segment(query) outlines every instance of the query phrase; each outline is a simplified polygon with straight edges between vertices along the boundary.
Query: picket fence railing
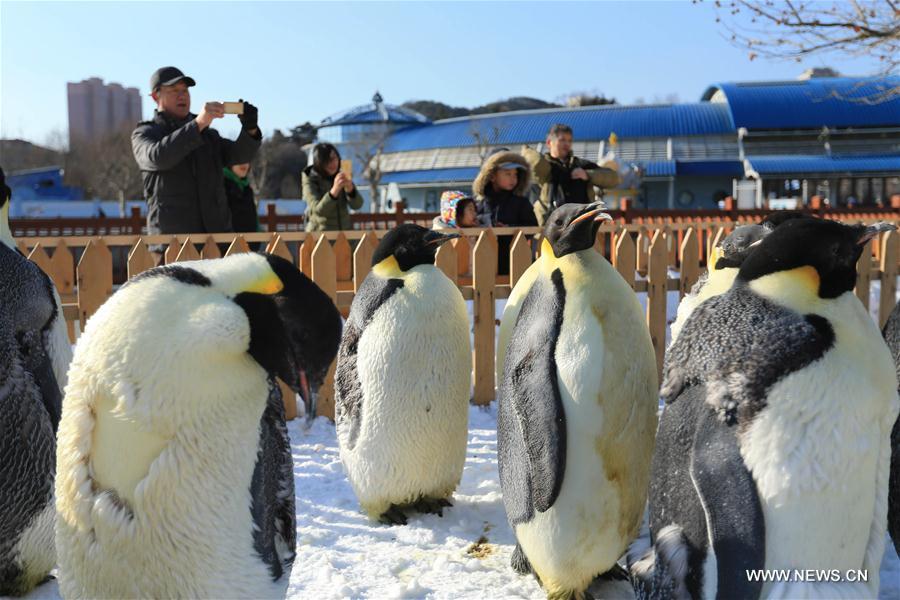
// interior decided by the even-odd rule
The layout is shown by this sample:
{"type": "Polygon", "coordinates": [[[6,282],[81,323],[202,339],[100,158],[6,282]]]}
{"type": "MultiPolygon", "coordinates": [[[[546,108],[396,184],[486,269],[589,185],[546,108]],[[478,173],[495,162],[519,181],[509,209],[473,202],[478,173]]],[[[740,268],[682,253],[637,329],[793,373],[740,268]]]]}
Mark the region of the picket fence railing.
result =
{"type": "MultiPolygon", "coordinates": [[[[17,239],[20,250],[50,276],[60,292],[70,337],[74,341],[91,315],[110,297],[118,283],[114,283],[113,253],[127,254],[127,278],[154,267],[157,261],[148,246],[165,246],[162,261],[166,263],[221,257],[220,245],[227,245],[226,255],[250,251],[249,243],[263,243],[265,250],[288,259],[327,292],[345,316],[348,312],[356,291],[370,270],[373,253],[386,230],[313,233],[295,232],[151,236],[124,235],[99,237],[30,237],[17,239]]],[[[712,221],[658,224],[605,224],[600,228],[595,245],[638,294],[646,294],[646,317],[657,358],[658,369],[662,367],[667,331],[667,291],[678,291],[680,297],[689,291],[699,277],[712,247],[739,223],[712,221]]],[[[459,229],[464,236],[440,247],[434,263],[458,286],[464,298],[473,301],[474,340],[473,355],[474,402],[485,406],[495,397],[495,329],[499,315],[495,311],[495,300],[507,298],[517,282],[539,251],[539,228],[459,229]],[[509,276],[497,276],[498,236],[511,236],[509,276]]],[[[856,294],[868,307],[871,282],[881,281],[877,315],[881,326],[894,307],[900,254],[900,233],[893,230],[869,242],[858,263],[856,294]]],[[[318,413],[333,418],[333,364],[319,395],[318,413]]],[[[292,393],[286,402],[289,418],[297,415],[292,393]]],[[[891,218],[900,224],[900,214],[891,218]]]]}

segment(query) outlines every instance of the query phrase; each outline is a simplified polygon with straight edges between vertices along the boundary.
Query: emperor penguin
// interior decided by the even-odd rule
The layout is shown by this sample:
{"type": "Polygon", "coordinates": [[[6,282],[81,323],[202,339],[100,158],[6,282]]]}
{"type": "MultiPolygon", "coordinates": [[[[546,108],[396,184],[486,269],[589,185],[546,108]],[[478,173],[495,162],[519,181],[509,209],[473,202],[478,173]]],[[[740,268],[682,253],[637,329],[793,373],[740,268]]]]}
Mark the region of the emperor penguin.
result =
{"type": "Polygon", "coordinates": [[[726,292],[732,285],[742,262],[764,237],[785,221],[801,218],[812,218],[798,211],[775,211],[764,218],[760,223],[738,226],[714,248],[708,262],[708,268],[700,277],[689,293],[684,296],[678,306],[675,320],[670,326],[671,337],[670,344],[675,341],[687,319],[698,305],[708,299],[726,292]]]}
{"type": "MultiPolygon", "coordinates": [[[[892,450],[890,472],[889,495],[888,530],[890,534],[896,551],[900,555],[900,417],[894,424],[891,436],[891,444],[892,450]]],[[[900,379],[900,303],[898,301],[885,324],[883,334],[893,357],[898,379],[900,379]]]]}
{"type": "Polygon", "coordinates": [[[341,343],[336,370],[336,426],[342,463],[364,513],[387,524],[406,524],[406,510],[440,514],[460,481],[465,460],[472,367],[469,319],[461,292],[433,263],[438,246],[459,235],[442,233],[405,223],[384,235],[372,259],[373,266],[354,298],[341,343]]]}
{"type": "Polygon", "coordinates": [[[658,406],[656,360],[650,336],[637,296],[615,269],[592,247],[601,220],[609,218],[597,204],[567,204],[555,210],[546,222],[537,272],[520,307],[507,350],[498,408],[498,464],[505,511],[517,540],[512,565],[519,573],[533,571],[551,598],[582,598],[594,577],[618,569],[617,562],[638,532],[646,501],[658,406]]]}
{"type": "Polygon", "coordinates": [[[328,296],[289,262],[276,256],[246,253],[222,259],[178,263],[148,270],[123,285],[89,320],[74,354],[59,431],[56,491],[60,591],[64,598],[279,598],[285,595],[295,551],[295,525],[293,464],[277,376],[297,392],[309,394],[307,383],[321,382],[337,351],[341,328],[340,314],[328,296]]]}
{"type": "Polygon", "coordinates": [[[53,499],[55,466],[56,432],[60,420],[62,392],[71,353],[59,297],[49,277],[36,265],[20,254],[11,236],[8,220],[10,194],[5,182],[0,181],[0,296],[0,483],[0,596],[24,594],[45,580],[56,563],[54,540],[55,509],[53,499]]]}
{"type": "Polygon", "coordinates": [[[868,240],[894,225],[852,226],[820,219],[796,219],[781,224],[745,259],[730,290],[699,305],[667,353],[661,394],[665,401],[654,455],[649,507],[650,549],[632,548],[628,561],[638,598],[855,598],[876,597],[885,539],[891,430],[900,407],[894,364],[876,325],[854,294],[857,260],[868,240]],[[793,573],[812,571],[826,574],[815,581],[790,575],[775,581],[763,581],[763,570],[793,573]],[[867,582],[857,572],[867,571],[867,582]]]}

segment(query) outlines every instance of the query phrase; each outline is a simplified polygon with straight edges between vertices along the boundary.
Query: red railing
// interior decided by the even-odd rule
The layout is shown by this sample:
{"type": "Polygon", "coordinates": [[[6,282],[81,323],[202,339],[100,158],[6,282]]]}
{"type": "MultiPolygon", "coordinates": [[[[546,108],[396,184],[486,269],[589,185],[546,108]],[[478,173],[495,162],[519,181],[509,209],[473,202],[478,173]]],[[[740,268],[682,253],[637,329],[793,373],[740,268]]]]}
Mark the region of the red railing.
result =
{"type": "MultiPolygon", "coordinates": [[[[141,235],[146,233],[145,218],[137,207],[133,207],[129,217],[41,218],[16,218],[10,220],[13,237],[125,235],[141,235]]],[[[724,209],[645,209],[635,208],[631,199],[623,198],[618,209],[612,209],[607,212],[620,224],[669,223],[716,220],[727,221],[757,221],[771,211],[767,209],[737,209],[733,199],[726,198],[724,209]]],[[[405,222],[413,222],[428,227],[439,212],[406,212],[403,202],[396,202],[394,212],[388,213],[355,213],[350,216],[353,228],[359,230],[388,229],[405,222]]],[[[817,197],[813,197],[810,205],[803,208],[804,213],[843,220],[874,219],[896,215],[900,212],[900,195],[892,198],[892,207],[880,207],[868,206],[852,208],[829,208],[817,197]]],[[[278,214],[276,204],[270,203],[260,221],[265,231],[303,231],[305,223],[304,215],[288,215],[278,214]]]]}

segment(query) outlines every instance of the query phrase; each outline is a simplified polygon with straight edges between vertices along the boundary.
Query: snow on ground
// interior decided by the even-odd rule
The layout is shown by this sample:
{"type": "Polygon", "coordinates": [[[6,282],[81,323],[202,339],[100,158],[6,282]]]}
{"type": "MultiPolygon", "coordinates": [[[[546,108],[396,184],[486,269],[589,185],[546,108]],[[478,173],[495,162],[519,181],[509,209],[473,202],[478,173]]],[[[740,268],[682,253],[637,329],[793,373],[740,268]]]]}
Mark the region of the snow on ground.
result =
{"type": "MultiPolygon", "coordinates": [[[[288,598],[325,600],[343,598],[510,599],[514,598],[543,599],[545,595],[533,577],[516,575],[508,565],[515,542],[503,509],[496,459],[496,403],[487,408],[471,407],[467,459],[461,483],[453,499],[454,507],[445,510],[443,518],[435,515],[412,515],[407,526],[385,526],[372,521],[362,514],[341,465],[334,426],[325,418],[318,418],[308,429],[301,419],[289,423],[294,463],[297,516],[297,556],[291,577],[288,598]]],[[[888,539],[881,569],[881,599],[900,600],[900,561],[888,539]]],[[[52,580],[26,597],[32,600],[55,600],[59,598],[56,582],[52,580]]],[[[622,595],[602,595],[606,598],[626,597],[622,595]]]]}
{"type": "MultiPolygon", "coordinates": [[[[532,577],[519,576],[508,567],[515,540],[506,520],[502,502],[496,458],[496,403],[486,408],[470,407],[468,451],[462,481],[453,499],[454,507],[445,510],[443,518],[435,515],[412,515],[407,526],[383,526],[363,516],[341,465],[334,426],[325,418],[316,419],[308,429],[301,419],[289,423],[294,461],[297,519],[297,553],[287,598],[326,600],[334,598],[386,598],[471,599],[542,598],[546,596],[532,577]]],[[[888,537],[880,573],[880,600],[900,600],[900,559],[888,537]]],[[[58,600],[57,582],[50,581],[26,597],[30,600],[58,600]]],[[[678,302],[678,292],[667,294],[668,321],[673,321],[678,302]]],[[[876,314],[881,282],[872,282],[870,308],[876,314]]],[[[496,302],[496,318],[501,318],[505,300],[496,302]]],[[[594,589],[595,597],[614,598],[628,596],[612,593],[598,594],[594,589]]],[[[638,294],[643,305],[647,294],[638,294]]],[[[472,302],[467,302],[470,315],[472,302]]]]}

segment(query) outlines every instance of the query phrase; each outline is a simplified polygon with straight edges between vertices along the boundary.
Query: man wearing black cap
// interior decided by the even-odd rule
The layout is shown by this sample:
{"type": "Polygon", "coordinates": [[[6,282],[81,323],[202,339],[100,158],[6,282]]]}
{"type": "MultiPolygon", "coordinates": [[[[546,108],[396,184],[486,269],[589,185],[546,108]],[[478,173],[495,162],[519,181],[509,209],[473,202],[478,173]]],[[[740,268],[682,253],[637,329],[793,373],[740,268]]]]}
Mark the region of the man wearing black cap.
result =
{"type": "Polygon", "coordinates": [[[147,225],[149,234],[188,233],[216,233],[233,231],[231,216],[223,184],[223,166],[250,162],[261,144],[261,134],[258,128],[256,107],[245,101],[243,114],[239,115],[242,129],[236,141],[221,138],[216,130],[210,127],[213,120],[224,116],[224,105],[219,102],[206,102],[196,116],[190,112],[190,88],[196,81],[172,66],[158,69],[150,79],[151,97],[158,104],[153,119],[138,124],[132,135],[133,153],[143,176],[144,195],[148,204],[147,225]]]}

